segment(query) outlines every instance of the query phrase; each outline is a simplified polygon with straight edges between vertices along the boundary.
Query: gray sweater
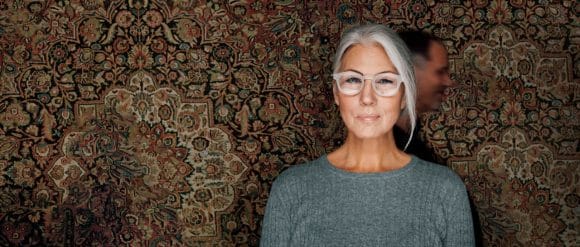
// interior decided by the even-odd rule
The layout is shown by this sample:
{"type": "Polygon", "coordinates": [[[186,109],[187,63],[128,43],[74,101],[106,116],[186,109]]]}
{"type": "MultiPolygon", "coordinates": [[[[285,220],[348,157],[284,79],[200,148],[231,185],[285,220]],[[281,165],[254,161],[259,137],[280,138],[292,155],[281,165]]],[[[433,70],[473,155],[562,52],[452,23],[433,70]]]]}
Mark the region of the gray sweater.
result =
{"type": "Polygon", "coordinates": [[[330,164],[326,155],[314,161],[289,168],[276,179],[270,192],[262,228],[261,246],[446,246],[474,246],[474,235],[467,192],[461,179],[449,168],[424,161],[414,156],[409,164],[399,170],[380,173],[352,173],[337,168],[330,164]]]}

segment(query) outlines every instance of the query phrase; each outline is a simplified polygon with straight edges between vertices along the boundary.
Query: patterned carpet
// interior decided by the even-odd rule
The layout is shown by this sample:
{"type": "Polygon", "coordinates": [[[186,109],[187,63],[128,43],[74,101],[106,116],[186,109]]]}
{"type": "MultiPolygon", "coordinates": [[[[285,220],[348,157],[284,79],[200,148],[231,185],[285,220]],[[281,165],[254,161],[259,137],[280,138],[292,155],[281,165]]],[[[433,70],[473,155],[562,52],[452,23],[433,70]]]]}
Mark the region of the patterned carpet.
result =
{"type": "Polygon", "coordinates": [[[257,246],[260,234],[260,224],[272,181],[283,169],[315,158],[339,146],[345,131],[332,100],[330,76],[333,53],[342,31],[356,23],[384,23],[395,29],[415,28],[427,30],[443,39],[450,52],[452,77],[460,85],[447,93],[441,113],[422,116],[424,138],[429,139],[435,152],[464,179],[479,216],[483,240],[486,246],[580,246],[580,211],[580,52],[579,5],[574,1],[520,1],[516,0],[440,1],[294,1],[84,0],[0,0],[0,246],[257,246]]]}

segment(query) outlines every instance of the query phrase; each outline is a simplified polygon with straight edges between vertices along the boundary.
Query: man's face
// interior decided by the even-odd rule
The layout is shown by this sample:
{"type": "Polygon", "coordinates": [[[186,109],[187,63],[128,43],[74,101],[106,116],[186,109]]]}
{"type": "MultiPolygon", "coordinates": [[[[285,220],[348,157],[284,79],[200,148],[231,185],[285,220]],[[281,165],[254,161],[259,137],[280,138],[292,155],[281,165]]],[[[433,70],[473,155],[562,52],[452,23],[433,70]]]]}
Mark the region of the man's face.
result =
{"type": "Polygon", "coordinates": [[[415,70],[417,82],[417,111],[420,113],[438,110],[439,106],[440,106],[445,89],[454,86],[454,82],[450,79],[449,70],[449,65],[447,52],[444,46],[438,42],[431,42],[429,48],[429,60],[419,66],[415,66],[415,70]]]}

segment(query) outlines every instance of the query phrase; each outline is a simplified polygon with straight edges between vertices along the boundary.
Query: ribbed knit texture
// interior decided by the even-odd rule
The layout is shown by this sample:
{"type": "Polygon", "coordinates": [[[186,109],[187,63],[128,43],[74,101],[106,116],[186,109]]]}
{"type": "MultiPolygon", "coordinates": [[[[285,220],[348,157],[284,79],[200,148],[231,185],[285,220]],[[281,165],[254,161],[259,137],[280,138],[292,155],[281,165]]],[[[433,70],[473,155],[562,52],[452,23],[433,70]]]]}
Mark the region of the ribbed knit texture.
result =
{"type": "Polygon", "coordinates": [[[474,239],[471,215],[466,189],[460,178],[449,168],[424,161],[414,156],[409,164],[398,170],[389,172],[360,174],[341,170],[331,165],[325,155],[314,161],[289,168],[278,177],[272,186],[263,223],[261,246],[429,246],[474,246],[474,239]]]}

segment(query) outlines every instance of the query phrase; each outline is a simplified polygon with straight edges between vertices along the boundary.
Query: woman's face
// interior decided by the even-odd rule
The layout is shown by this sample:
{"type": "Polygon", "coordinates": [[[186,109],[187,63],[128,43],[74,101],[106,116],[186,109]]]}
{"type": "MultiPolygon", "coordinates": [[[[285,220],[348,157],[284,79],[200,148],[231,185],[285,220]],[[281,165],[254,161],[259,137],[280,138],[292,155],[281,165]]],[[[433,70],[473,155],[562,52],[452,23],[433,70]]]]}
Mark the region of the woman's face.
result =
{"type": "MultiPolygon", "coordinates": [[[[348,130],[350,136],[356,137],[362,139],[369,139],[382,137],[391,131],[399,116],[400,111],[404,108],[403,98],[404,86],[399,87],[398,91],[394,96],[385,97],[377,95],[371,84],[371,80],[366,80],[362,89],[358,94],[350,96],[340,92],[334,83],[334,96],[336,104],[339,106],[341,116],[348,130]]],[[[366,76],[371,76],[382,73],[388,72],[398,74],[396,69],[382,47],[378,44],[368,45],[357,44],[349,48],[343,56],[341,62],[341,66],[338,72],[351,71],[357,72],[366,76]]]]}

